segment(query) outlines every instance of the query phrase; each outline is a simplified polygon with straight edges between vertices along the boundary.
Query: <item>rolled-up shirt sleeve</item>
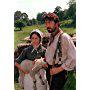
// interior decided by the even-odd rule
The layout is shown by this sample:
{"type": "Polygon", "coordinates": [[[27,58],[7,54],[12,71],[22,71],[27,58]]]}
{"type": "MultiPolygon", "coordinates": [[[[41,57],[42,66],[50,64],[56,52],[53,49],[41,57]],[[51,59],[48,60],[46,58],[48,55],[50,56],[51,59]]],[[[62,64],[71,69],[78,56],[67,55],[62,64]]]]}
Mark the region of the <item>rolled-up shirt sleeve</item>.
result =
{"type": "MultiPolygon", "coordinates": [[[[65,35],[67,36],[63,38],[64,40],[63,39],[64,43],[62,47],[65,47],[66,49],[67,50],[63,52],[67,52],[64,54],[67,54],[62,56],[67,57],[63,59],[62,62],[63,62],[61,67],[68,71],[73,70],[75,68],[76,64],[76,49],[72,40],[70,37],[71,36],[65,35]]],[[[63,53],[62,52],[62,54],[63,54],[63,53]]]]}
{"type": "Polygon", "coordinates": [[[16,60],[16,62],[20,63],[19,64],[24,60],[25,60],[26,56],[25,58],[26,54],[26,49],[24,49],[16,60]]]}

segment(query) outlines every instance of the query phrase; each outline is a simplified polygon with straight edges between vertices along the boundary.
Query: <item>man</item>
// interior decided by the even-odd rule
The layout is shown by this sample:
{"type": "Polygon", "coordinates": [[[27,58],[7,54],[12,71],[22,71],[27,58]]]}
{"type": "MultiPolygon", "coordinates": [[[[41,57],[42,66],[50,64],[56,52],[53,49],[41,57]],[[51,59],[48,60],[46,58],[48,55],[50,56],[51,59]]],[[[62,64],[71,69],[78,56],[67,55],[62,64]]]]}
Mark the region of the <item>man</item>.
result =
{"type": "Polygon", "coordinates": [[[66,82],[66,75],[67,71],[70,71],[74,69],[75,68],[76,58],[76,52],[74,44],[71,38],[68,34],[64,33],[63,32],[59,27],[60,26],[59,17],[54,13],[45,13],[43,16],[44,22],[45,20],[45,25],[47,29],[47,30],[50,34],[50,40],[48,44],[45,56],[46,61],[48,65],[47,72],[47,76],[48,82],[50,86],[50,90],[63,90],[65,82],[66,82]]]}

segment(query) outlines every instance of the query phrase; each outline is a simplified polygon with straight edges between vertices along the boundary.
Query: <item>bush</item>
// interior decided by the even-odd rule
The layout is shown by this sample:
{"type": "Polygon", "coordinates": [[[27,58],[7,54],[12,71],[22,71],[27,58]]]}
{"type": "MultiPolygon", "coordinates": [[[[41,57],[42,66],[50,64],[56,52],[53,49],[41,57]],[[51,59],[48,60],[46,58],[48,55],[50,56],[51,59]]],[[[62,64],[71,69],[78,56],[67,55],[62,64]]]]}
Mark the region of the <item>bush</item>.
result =
{"type": "Polygon", "coordinates": [[[75,76],[76,78],[75,73],[74,71],[69,71],[67,75],[67,80],[64,87],[64,90],[76,90],[76,79],[75,76]]]}
{"type": "Polygon", "coordinates": [[[65,21],[61,21],[60,26],[61,27],[72,27],[72,24],[73,20],[63,20],[65,21]]]}

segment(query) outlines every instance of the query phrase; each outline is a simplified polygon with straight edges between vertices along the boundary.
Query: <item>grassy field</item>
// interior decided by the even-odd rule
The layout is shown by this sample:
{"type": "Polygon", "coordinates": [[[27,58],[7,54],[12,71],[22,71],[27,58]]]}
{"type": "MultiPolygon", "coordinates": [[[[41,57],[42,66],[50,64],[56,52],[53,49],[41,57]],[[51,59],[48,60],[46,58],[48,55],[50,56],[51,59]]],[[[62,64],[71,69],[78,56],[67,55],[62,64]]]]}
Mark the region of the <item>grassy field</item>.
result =
{"type": "MultiPolygon", "coordinates": [[[[46,32],[46,29],[44,25],[36,25],[32,26],[27,26],[22,29],[22,31],[19,31],[19,29],[15,29],[14,34],[14,48],[18,47],[17,46],[17,44],[25,42],[23,40],[23,39],[28,36],[29,36],[29,35],[33,29],[39,29],[43,32],[46,32]]],[[[63,31],[69,34],[77,32],[76,31],[76,29],[74,28],[61,28],[63,31]]]]}
{"type": "Polygon", "coordinates": [[[20,88],[19,83],[15,83],[14,86],[15,90],[24,90],[20,88]]]}

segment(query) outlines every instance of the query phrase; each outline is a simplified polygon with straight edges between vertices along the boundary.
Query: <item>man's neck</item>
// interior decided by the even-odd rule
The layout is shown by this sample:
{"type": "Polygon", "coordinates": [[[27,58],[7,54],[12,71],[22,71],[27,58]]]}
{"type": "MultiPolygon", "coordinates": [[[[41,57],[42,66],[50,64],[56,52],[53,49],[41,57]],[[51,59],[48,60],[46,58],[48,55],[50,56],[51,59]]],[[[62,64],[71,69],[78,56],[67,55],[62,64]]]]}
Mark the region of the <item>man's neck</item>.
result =
{"type": "Polygon", "coordinates": [[[52,33],[51,36],[55,37],[60,31],[61,33],[61,29],[57,28],[59,29],[54,30],[56,31],[52,33]]]}
{"type": "Polygon", "coordinates": [[[53,41],[55,37],[58,33],[62,33],[63,31],[60,29],[56,29],[55,32],[51,33],[49,44],[49,47],[53,41]]]}

